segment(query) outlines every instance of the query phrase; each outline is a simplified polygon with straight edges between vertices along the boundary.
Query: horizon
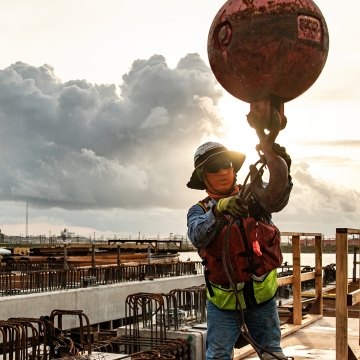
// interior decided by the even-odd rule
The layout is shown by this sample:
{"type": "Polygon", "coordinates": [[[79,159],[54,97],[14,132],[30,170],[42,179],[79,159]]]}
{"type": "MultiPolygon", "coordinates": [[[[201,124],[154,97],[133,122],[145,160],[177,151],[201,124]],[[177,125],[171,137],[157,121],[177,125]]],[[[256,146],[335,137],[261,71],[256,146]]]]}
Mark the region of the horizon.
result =
{"type": "MultiPolygon", "coordinates": [[[[224,1],[186,0],[179,2],[160,0],[135,2],[130,0],[95,2],[79,0],[70,4],[61,0],[48,1],[44,0],[4,0],[0,20],[0,46],[3,50],[0,65],[1,156],[2,172],[0,179],[0,229],[7,234],[40,234],[59,233],[65,226],[80,234],[145,234],[149,236],[165,236],[171,233],[186,234],[186,211],[207,194],[185,187],[193,170],[193,158],[196,148],[205,141],[219,141],[232,150],[243,152],[248,157],[238,175],[238,182],[242,183],[251,164],[259,158],[255,148],[258,138],[245,119],[250,106],[227,93],[217,82],[210,68],[207,53],[207,39],[211,22],[224,1]],[[26,227],[25,202],[29,203],[29,219],[26,227]]],[[[294,185],[287,208],[273,215],[273,221],[281,231],[318,232],[335,237],[336,227],[357,228],[360,216],[360,194],[358,182],[360,170],[358,126],[357,115],[360,111],[360,48],[355,44],[360,32],[357,21],[360,5],[359,0],[347,0],[346,4],[325,0],[314,0],[326,19],[330,39],[328,59],[319,78],[304,94],[284,105],[288,123],[276,139],[279,144],[285,146],[292,159],[291,173],[294,185]]]]}

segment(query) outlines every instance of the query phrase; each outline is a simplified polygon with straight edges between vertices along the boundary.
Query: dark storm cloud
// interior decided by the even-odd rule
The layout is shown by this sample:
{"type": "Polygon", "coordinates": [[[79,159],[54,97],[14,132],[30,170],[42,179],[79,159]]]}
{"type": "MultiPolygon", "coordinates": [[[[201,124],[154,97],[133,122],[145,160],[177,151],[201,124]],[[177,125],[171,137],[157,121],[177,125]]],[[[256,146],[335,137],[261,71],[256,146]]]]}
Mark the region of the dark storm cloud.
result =
{"type": "Polygon", "coordinates": [[[180,60],[176,69],[169,69],[163,56],[155,55],[147,60],[136,60],[128,73],[124,75],[119,98],[115,86],[91,84],[84,80],[76,80],[63,83],[56,76],[52,67],[47,64],[38,68],[19,62],[0,71],[0,86],[1,156],[2,174],[0,178],[0,198],[4,200],[28,200],[39,206],[54,206],[66,208],[111,208],[180,207],[185,204],[186,194],[179,202],[178,189],[184,189],[191,172],[193,151],[202,137],[208,133],[216,133],[220,122],[216,109],[216,103],[221,94],[212,73],[197,54],[190,54],[180,60]]]}

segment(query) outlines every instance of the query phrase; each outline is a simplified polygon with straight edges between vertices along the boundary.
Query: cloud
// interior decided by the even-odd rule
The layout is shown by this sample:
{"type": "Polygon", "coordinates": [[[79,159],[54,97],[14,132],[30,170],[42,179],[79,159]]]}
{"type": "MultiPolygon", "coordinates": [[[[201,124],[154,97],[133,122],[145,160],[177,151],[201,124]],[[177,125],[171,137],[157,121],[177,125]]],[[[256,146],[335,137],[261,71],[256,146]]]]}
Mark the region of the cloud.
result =
{"type": "Polygon", "coordinates": [[[135,60],[128,73],[124,75],[119,96],[114,85],[93,85],[84,80],[75,80],[62,83],[49,64],[37,68],[19,61],[0,72],[0,84],[1,152],[2,174],[0,181],[0,199],[10,201],[30,200],[33,205],[41,207],[58,207],[66,209],[109,209],[113,208],[134,209],[154,207],[167,208],[178,208],[186,204],[186,196],[179,199],[175,196],[180,188],[184,189],[192,170],[192,153],[204,134],[218,133],[221,122],[216,106],[221,93],[210,70],[197,54],[189,54],[180,60],[176,69],[169,69],[163,56],[155,55],[147,60],[135,60]]]}
{"type": "Polygon", "coordinates": [[[168,114],[165,108],[161,107],[154,107],[156,108],[152,109],[149,115],[141,125],[142,130],[143,129],[150,128],[158,126],[165,125],[169,122],[169,119],[168,114]]]}
{"type": "MultiPolygon", "coordinates": [[[[2,224],[16,223],[24,214],[23,204],[29,200],[32,221],[59,225],[89,227],[103,231],[155,233],[186,233],[186,213],[189,206],[204,197],[204,193],[187,189],[186,184],[193,169],[193,152],[203,140],[221,139],[223,124],[217,105],[222,92],[211,71],[197,54],[187,54],[174,69],[169,68],[163,55],[155,55],[146,60],[135,60],[118,90],[114,85],[91,84],[85,80],[74,80],[63,83],[49,64],[37,68],[19,61],[0,72],[0,157],[1,161],[0,200],[7,210],[0,220],[2,224]],[[16,211],[15,202],[21,204],[16,211]]],[[[360,193],[317,176],[310,164],[319,172],[320,165],[335,166],[343,172],[356,168],[354,161],[347,154],[360,146],[358,140],[316,140],[313,136],[307,142],[298,141],[301,157],[293,157],[292,173],[294,186],[288,206],[273,217],[281,231],[316,232],[335,233],[335,227],[356,227],[360,214],[360,193]],[[335,149],[336,153],[332,156],[328,149],[335,149]]],[[[297,144],[289,143],[289,152],[297,144]]],[[[313,131],[315,137],[322,133],[313,131]]],[[[302,127],[307,128],[303,120],[302,127]]]]}
{"type": "Polygon", "coordinates": [[[293,164],[292,169],[292,175],[294,184],[289,203],[285,209],[274,217],[281,231],[306,232],[321,232],[328,236],[335,236],[335,228],[342,227],[356,228],[360,213],[360,192],[348,188],[335,185],[313,176],[310,172],[309,165],[303,162],[293,164]]]}
{"type": "Polygon", "coordinates": [[[320,146],[334,146],[349,147],[353,148],[356,147],[360,147],[360,140],[356,139],[349,139],[345,140],[341,140],[323,141],[302,141],[298,143],[309,146],[313,145],[320,146]]]}

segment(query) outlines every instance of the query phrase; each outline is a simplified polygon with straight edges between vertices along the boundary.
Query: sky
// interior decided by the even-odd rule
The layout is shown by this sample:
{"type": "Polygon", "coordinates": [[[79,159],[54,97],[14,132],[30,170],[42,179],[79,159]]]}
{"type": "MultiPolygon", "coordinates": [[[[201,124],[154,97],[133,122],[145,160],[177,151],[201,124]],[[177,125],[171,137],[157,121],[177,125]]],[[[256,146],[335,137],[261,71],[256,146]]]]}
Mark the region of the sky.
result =
{"type": "MultiPolygon", "coordinates": [[[[238,176],[239,183],[243,181],[251,164],[257,160],[256,146],[258,139],[246,119],[251,105],[232,96],[218,84],[210,68],[207,53],[207,39],[211,23],[224,2],[215,0],[138,0],[52,0],[2,0],[2,10],[0,14],[0,156],[1,164],[0,187],[0,230],[7,235],[59,235],[64,227],[77,235],[103,238],[137,236],[145,237],[177,235],[186,235],[186,215],[189,207],[206,196],[205,192],[188,189],[186,185],[193,169],[193,156],[197,147],[205,141],[219,141],[230,149],[244,152],[248,157],[238,176]]],[[[356,0],[331,1],[317,0],[317,4],[326,20],[330,39],[329,54],[323,71],[311,89],[284,105],[288,123],[276,140],[285,147],[292,158],[291,173],[294,185],[289,204],[282,212],[274,214],[274,221],[281,231],[321,233],[333,238],[337,227],[360,228],[359,152],[360,76],[360,60],[358,15],[360,11],[360,2],[356,0]]]]}

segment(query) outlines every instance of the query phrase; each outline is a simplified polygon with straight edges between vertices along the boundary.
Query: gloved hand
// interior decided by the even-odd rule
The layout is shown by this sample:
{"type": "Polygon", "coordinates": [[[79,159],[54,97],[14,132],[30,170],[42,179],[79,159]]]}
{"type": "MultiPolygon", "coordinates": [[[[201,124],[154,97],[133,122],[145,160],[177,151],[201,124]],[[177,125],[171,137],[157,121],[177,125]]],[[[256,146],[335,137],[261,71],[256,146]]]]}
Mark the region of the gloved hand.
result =
{"type": "Polygon", "coordinates": [[[244,217],[248,216],[248,211],[247,202],[239,197],[238,195],[235,195],[230,197],[219,199],[215,207],[215,212],[219,214],[226,214],[230,215],[235,218],[244,217]]]}
{"type": "Polygon", "coordinates": [[[286,152],[286,148],[276,143],[273,143],[272,148],[273,152],[277,154],[284,159],[287,164],[289,172],[290,172],[291,163],[292,161],[290,155],[286,152]]]}

